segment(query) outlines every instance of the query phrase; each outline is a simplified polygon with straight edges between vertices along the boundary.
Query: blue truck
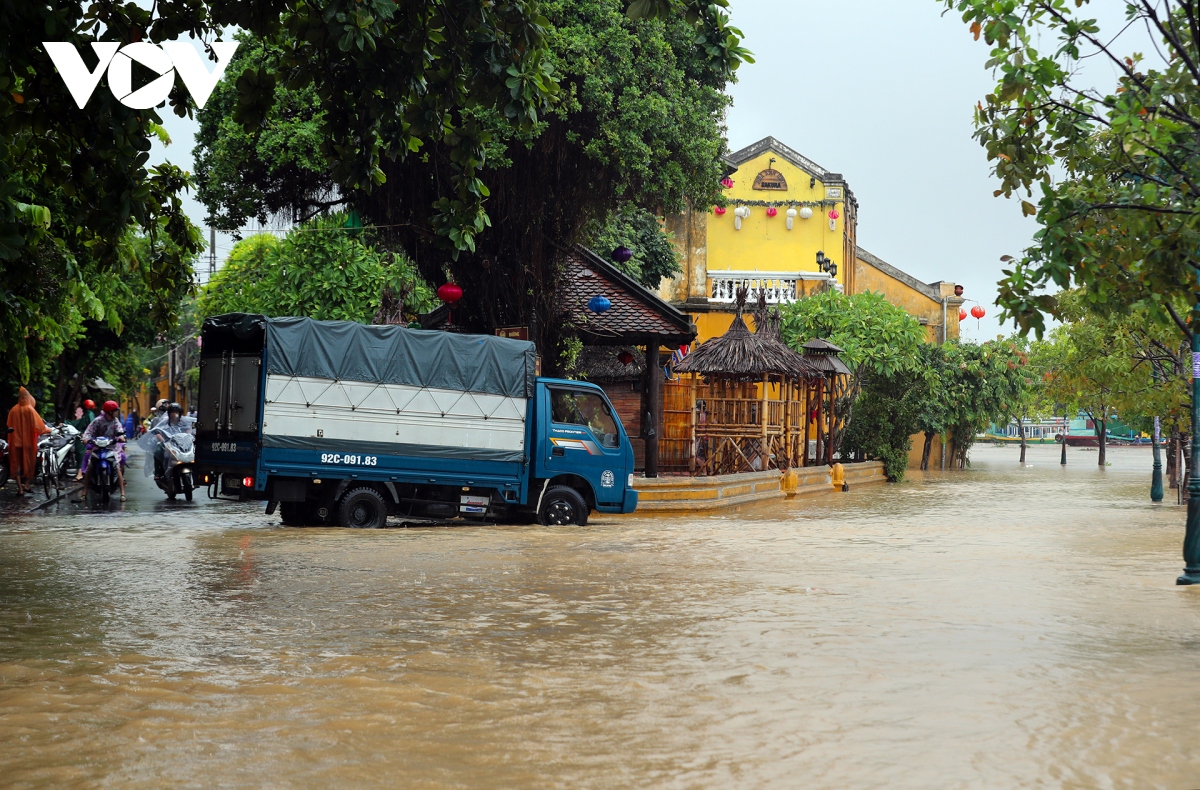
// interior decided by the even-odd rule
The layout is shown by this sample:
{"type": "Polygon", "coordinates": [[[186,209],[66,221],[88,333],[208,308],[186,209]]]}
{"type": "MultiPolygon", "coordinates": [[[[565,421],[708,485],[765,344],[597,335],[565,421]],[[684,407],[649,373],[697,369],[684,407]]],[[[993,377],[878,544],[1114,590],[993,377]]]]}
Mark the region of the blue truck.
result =
{"type": "Polygon", "coordinates": [[[265,501],[268,515],[278,508],[284,524],[379,528],[392,516],[415,521],[451,519],[585,525],[591,512],[630,513],[637,507],[631,442],[604,391],[591,383],[538,377],[535,345],[515,339],[333,321],[229,313],[207,319],[202,328],[196,431],[196,469],[210,496],[265,501]]]}

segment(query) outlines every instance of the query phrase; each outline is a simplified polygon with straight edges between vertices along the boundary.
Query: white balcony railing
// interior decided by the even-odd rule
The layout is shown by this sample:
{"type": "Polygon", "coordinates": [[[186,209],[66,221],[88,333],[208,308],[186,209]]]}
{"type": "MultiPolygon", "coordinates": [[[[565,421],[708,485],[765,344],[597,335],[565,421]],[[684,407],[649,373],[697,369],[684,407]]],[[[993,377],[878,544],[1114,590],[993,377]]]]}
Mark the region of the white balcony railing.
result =
{"type": "MultiPolygon", "coordinates": [[[[759,293],[764,293],[768,304],[790,303],[796,301],[805,291],[800,281],[829,281],[833,278],[822,272],[782,272],[738,271],[708,271],[709,287],[709,303],[734,303],[738,287],[748,288],[747,304],[751,305],[757,302],[759,293]]],[[[842,290],[842,285],[833,280],[835,289],[842,290]]]]}

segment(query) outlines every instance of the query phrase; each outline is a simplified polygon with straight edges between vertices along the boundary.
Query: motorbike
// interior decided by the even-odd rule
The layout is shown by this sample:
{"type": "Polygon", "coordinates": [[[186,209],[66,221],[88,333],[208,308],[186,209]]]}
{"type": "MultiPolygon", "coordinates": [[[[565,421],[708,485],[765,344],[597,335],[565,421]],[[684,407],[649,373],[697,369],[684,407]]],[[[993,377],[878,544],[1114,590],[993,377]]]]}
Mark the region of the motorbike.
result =
{"type": "Polygon", "coordinates": [[[118,466],[120,462],[115,440],[105,437],[95,437],[88,447],[88,490],[96,493],[102,504],[108,504],[113,492],[119,489],[118,466]]]}
{"type": "Polygon", "coordinates": [[[154,463],[154,482],[172,501],[181,492],[187,501],[192,501],[196,485],[193,467],[195,456],[194,438],[190,430],[190,425],[181,425],[158,424],[147,433],[159,445],[156,449],[160,460],[154,461],[147,459],[147,465],[154,463]]]}
{"type": "Polygon", "coordinates": [[[51,487],[55,490],[56,497],[60,493],[65,484],[69,468],[73,467],[75,460],[75,441],[80,432],[71,425],[60,424],[53,427],[50,434],[43,436],[38,443],[38,473],[41,477],[45,495],[49,500],[51,487]]]}
{"type": "Polygon", "coordinates": [[[9,467],[8,441],[4,439],[0,439],[0,488],[6,485],[9,479],[10,474],[9,467]]]}

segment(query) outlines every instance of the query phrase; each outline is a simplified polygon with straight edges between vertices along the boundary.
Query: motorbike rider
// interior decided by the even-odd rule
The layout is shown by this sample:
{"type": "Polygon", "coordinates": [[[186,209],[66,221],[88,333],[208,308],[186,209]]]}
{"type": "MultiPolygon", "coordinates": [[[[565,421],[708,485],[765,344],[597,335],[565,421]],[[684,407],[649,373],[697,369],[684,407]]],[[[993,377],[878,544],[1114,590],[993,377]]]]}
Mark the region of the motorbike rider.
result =
{"type": "MultiPolygon", "coordinates": [[[[119,404],[109,399],[103,405],[102,414],[91,423],[84,432],[82,437],[85,444],[90,444],[93,439],[103,437],[115,440],[115,449],[118,459],[117,472],[122,501],[126,500],[125,483],[123,473],[126,462],[124,443],[126,439],[124,426],[119,414],[119,404]]],[[[82,469],[83,477],[83,490],[81,496],[73,501],[81,502],[86,500],[88,492],[88,483],[87,466],[91,453],[85,453],[82,469]]]]}
{"type": "MultiPolygon", "coordinates": [[[[158,424],[165,429],[165,433],[169,435],[178,431],[188,429],[188,426],[182,424],[183,414],[182,405],[173,402],[168,404],[166,422],[158,424]]],[[[162,434],[155,433],[156,444],[154,450],[154,472],[155,476],[165,475],[166,450],[163,446],[165,439],[162,434]]]]}
{"type": "Polygon", "coordinates": [[[75,462],[78,469],[75,479],[77,483],[82,480],[82,467],[85,449],[82,437],[83,433],[95,418],[93,410],[95,405],[92,400],[85,400],[82,406],[76,407],[73,420],[68,423],[78,431],[74,441],[75,462]]]}
{"type": "Polygon", "coordinates": [[[149,429],[153,429],[158,424],[168,418],[168,411],[170,403],[165,397],[157,401],[155,405],[155,409],[150,416],[150,420],[149,429]]]}

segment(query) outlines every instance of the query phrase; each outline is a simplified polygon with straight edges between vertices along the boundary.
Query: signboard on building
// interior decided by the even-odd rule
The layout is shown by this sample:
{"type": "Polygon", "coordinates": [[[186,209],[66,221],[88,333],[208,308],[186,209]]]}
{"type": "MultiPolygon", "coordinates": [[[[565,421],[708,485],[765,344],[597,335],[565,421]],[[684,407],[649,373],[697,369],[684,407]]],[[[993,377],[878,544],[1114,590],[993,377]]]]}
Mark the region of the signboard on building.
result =
{"type": "Polygon", "coordinates": [[[529,330],[527,326],[498,327],[495,331],[496,336],[527,341],[529,340],[529,330]]]}

